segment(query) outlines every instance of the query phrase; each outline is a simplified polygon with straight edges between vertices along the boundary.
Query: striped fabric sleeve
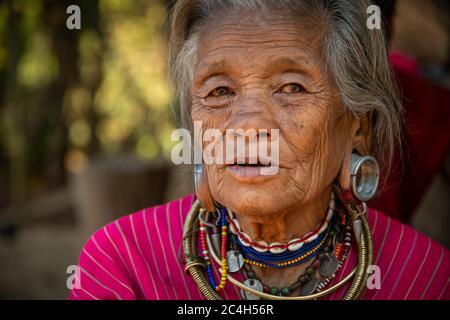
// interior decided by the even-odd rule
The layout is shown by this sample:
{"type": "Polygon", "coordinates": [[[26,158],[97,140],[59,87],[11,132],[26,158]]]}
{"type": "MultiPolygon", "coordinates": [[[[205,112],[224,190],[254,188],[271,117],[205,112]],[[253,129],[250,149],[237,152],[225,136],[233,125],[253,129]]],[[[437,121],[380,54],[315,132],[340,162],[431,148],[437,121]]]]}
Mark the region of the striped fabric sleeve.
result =
{"type": "Polygon", "coordinates": [[[71,300],[125,300],[136,299],[135,291],[132,285],[133,281],[129,275],[128,267],[116,247],[113,239],[116,236],[110,234],[114,231],[110,224],[94,233],[85,245],[81,252],[78,263],[78,268],[70,295],[71,300]]]}
{"type": "MultiPolygon", "coordinates": [[[[97,299],[101,300],[122,299],[126,300],[157,299],[170,300],[174,299],[195,300],[203,298],[193,279],[185,273],[181,257],[182,233],[185,216],[194,200],[194,196],[190,195],[181,199],[124,216],[94,233],[82,249],[78,264],[78,277],[70,294],[70,299],[77,300],[97,299]]],[[[380,284],[367,289],[363,298],[368,300],[439,299],[450,300],[450,254],[448,250],[411,227],[402,224],[371,208],[368,213],[369,223],[373,234],[374,264],[378,267],[379,273],[375,278],[380,284]]],[[[338,283],[357,263],[358,249],[354,245],[341,270],[331,284],[338,283]]],[[[240,299],[241,295],[237,287],[229,284],[222,293],[224,299],[240,299]]],[[[349,282],[326,299],[342,299],[351,284],[349,282]]],[[[221,278],[217,268],[213,263],[213,273],[216,278],[221,278]]]]}
{"type": "Polygon", "coordinates": [[[373,300],[422,300],[449,299],[449,291],[447,285],[450,274],[450,255],[448,250],[444,247],[418,231],[386,216],[376,211],[371,211],[369,217],[369,223],[375,227],[373,220],[377,219],[376,228],[373,227],[374,264],[379,267],[380,288],[368,289],[364,295],[364,299],[373,300]]]}

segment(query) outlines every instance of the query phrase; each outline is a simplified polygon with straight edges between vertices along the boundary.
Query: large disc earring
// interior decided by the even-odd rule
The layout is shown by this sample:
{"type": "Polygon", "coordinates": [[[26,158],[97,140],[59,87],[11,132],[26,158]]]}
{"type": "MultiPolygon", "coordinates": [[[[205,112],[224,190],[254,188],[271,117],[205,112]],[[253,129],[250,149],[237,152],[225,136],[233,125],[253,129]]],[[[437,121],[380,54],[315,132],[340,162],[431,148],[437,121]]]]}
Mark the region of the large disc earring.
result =
{"type": "Polygon", "coordinates": [[[194,180],[195,190],[197,197],[200,201],[203,207],[209,212],[215,211],[215,202],[211,194],[209,187],[207,176],[207,171],[203,164],[197,164],[194,168],[194,180]]]}
{"type": "Polygon", "coordinates": [[[379,167],[378,163],[374,157],[368,156],[361,156],[356,154],[352,154],[351,161],[351,188],[354,196],[361,201],[366,202],[374,197],[378,188],[379,180],[379,167]]]}
{"type": "Polygon", "coordinates": [[[199,191],[199,187],[201,182],[202,172],[203,174],[203,165],[201,164],[195,164],[194,169],[194,179],[195,191],[198,196],[199,191]]]}

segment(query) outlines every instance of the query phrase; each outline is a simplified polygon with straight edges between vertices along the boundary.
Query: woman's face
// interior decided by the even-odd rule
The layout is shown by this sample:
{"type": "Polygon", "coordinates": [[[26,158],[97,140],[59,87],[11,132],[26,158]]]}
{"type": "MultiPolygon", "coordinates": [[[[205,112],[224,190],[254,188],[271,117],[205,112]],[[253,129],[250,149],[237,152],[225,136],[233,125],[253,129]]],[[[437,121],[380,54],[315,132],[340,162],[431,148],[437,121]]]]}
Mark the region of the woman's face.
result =
{"type": "Polygon", "coordinates": [[[275,175],[257,175],[252,167],[214,164],[207,167],[208,182],[212,197],[235,212],[256,215],[279,213],[294,209],[300,205],[311,201],[331,190],[331,184],[338,174],[344,156],[347,152],[352,118],[344,111],[332,81],[326,74],[320,48],[321,34],[309,31],[286,15],[277,14],[248,14],[243,13],[209,22],[200,34],[199,41],[198,61],[195,66],[192,93],[192,120],[202,122],[203,130],[216,128],[224,132],[228,129],[261,130],[279,129],[279,170],[275,175]]]}

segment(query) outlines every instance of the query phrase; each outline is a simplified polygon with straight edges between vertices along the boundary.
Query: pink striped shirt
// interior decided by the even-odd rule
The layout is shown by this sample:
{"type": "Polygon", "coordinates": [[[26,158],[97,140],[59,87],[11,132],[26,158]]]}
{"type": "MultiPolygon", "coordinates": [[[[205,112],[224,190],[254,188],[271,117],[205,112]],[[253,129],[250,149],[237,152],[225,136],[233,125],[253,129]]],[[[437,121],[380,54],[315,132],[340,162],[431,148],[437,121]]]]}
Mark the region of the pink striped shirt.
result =
{"type": "MultiPolygon", "coordinates": [[[[167,204],[146,209],[121,218],[97,231],[84,246],[79,258],[79,287],[71,290],[70,299],[203,299],[191,277],[184,273],[182,261],[182,231],[184,219],[196,196],[190,195],[167,204]]],[[[450,256],[448,250],[412,228],[402,224],[370,208],[367,216],[373,233],[375,264],[380,268],[381,288],[366,291],[362,299],[450,299],[449,281],[450,277],[450,256]]],[[[357,249],[353,247],[348,258],[332,283],[336,282],[349,273],[356,263],[357,249]]],[[[221,295],[226,299],[241,299],[239,290],[228,282],[221,295]]],[[[326,299],[342,299],[350,284],[347,284],[333,294],[329,295],[326,299]]],[[[214,268],[215,276],[219,277],[218,269],[214,268]]]]}

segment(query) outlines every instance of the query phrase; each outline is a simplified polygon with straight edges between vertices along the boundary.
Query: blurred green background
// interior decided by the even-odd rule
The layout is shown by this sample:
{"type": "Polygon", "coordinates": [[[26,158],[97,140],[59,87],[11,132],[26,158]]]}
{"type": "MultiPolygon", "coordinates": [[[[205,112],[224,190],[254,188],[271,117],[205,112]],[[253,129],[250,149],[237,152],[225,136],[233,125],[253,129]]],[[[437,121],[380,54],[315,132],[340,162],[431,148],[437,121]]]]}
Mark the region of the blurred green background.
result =
{"type": "MultiPolygon", "coordinates": [[[[68,297],[66,268],[71,264],[75,264],[82,245],[94,230],[122,215],[181,196],[193,190],[189,167],[175,167],[170,163],[171,134],[176,125],[172,103],[175,94],[167,81],[165,42],[167,33],[166,16],[170,1],[156,0],[88,0],[78,1],[56,0],[0,0],[0,298],[49,299],[64,299],[68,297]],[[81,9],[81,30],[68,30],[66,26],[66,7],[76,3],[81,9]]],[[[443,16],[436,1],[401,0],[397,14],[393,46],[415,58],[424,66],[432,66],[434,70],[448,69],[444,76],[439,74],[442,83],[448,86],[449,46],[448,15],[443,16]],[[421,30],[422,37],[416,37],[416,30],[421,30]]],[[[434,213],[448,210],[448,201],[443,204],[427,197],[434,213]]]]}
{"type": "Polygon", "coordinates": [[[135,1],[107,0],[94,1],[34,0],[1,1],[0,4],[0,250],[0,298],[66,298],[65,271],[69,264],[75,264],[79,250],[89,234],[102,225],[121,215],[174,198],[192,190],[190,177],[178,173],[170,164],[171,141],[170,136],[175,126],[172,104],[173,94],[166,80],[166,55],[165,51],[167,2],[155,0],[135,1]],[[70,30],[66,27],[67,7],[75,3],[81,8],[81,30],[70,30]],[[42,272],[49,275],[42,279],[42,272]],[[34,266],[38,276],[33,275],[34,266]]]}
{"type": "Polygon", "coordinates": [[[163,1],[122,1],[116,0],[82,1],[78,3],[82,12],[82,30],[67,30],[66,25],[66,8],[72,1],[15,1],[3,2],[0,7],[0,72],[2,84],[2,106],[0,110],[2,144],[0,155],[0,166],[9,170],[1,170],[1,181],[7,182],[0,185],[0,206],[20,203],[28,198],[58,187],[66,179],[66,172],[77,173],[85,169],[93,156],[109,156],[123,153],[132,154],[143,160],[153,160],[170,156],[170,134],[174,127],[169,106],[173,96],[166,82],[166,61],[164,49],[165,25],[165,7],[163,1]]]}

